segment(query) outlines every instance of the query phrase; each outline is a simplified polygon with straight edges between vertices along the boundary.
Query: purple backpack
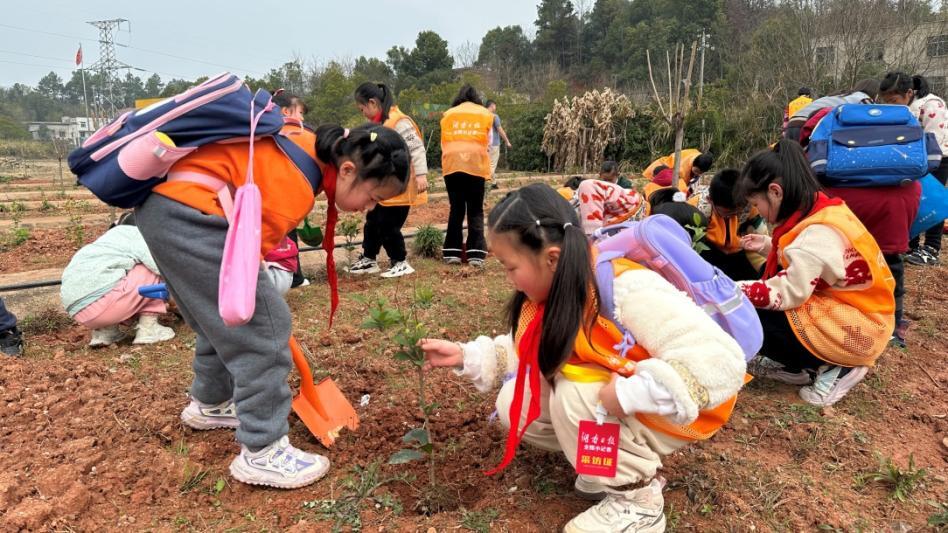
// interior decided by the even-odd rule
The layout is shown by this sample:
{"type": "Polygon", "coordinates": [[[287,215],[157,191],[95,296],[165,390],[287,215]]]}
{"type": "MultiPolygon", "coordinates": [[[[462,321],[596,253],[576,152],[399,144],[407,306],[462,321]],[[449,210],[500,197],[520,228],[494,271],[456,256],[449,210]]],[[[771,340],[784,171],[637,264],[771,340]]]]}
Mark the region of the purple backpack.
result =
{"type": "Polygon", "coordinates": [[[734,281],[702,258],[693,250],[691,237],[677,222],[665,215],[653,215],[641,221],[606,226],[594,232],[593,237],[598,253],[595,267],[596,279],[600,297],[600,315],[612,321],[626,335],[621,347],[627,350],[634,345],[635,339],[621,324],[615,321],[613,287],[614,273],[611,261],[618,258],[627,258],[658,273],[675,287],[684,292],[740,345],[747,361],[756,356],[763,342],[763,332],[756,310],[734,281]]]}

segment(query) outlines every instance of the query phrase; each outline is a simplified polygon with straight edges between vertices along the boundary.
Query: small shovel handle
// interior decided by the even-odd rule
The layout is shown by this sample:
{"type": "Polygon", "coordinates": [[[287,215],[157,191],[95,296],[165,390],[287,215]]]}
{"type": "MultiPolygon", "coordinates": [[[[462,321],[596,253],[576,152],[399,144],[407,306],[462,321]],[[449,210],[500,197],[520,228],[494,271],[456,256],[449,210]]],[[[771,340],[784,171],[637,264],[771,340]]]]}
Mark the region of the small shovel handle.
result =
{"type": "Polygon", "coordinates": [[[319,400],[311,371],[304,355],[302,349],[295,336],[291,336],[289,342],[293,361],[300,375],[300,393],[324,418],[328,415],[319,400]]]}

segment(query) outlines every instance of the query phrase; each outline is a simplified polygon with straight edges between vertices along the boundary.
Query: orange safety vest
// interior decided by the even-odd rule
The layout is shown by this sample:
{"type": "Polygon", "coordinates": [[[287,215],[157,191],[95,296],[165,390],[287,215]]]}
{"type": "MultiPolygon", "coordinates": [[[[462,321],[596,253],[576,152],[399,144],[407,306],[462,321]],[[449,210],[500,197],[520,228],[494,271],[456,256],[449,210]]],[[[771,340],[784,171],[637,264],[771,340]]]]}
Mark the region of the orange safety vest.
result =
{"type": "MultiPolygon", "coordinates": [[[[688,183],[692,178],[692,171],[694,160],[703,153],[696,149],[683,149],[681,153],[681,163],[679,171],[679,177],[680,179],[678,187],[683,192],[687,192],[688,183]]],[[[656,160],[651,163],[642,174],[647,180],[651,181],[654,169],[660,165],[664,165],[672,169],[674,168],[674,153],[656,160]]]]}
{"type": "Polygon", "coordinates": [[[575,190],[570,187],[565,186],[556,189],[561,196],[568,201],[572,200],[575,194],[575,190]]]}
{"type": "MultiPolygon", "coordinates": [[[[707,231],[706,238],[718,249],[727,254],[734,254],[743,250],[740,243],[741,235],[739,231],[741,225],[739,215],[730,216],[725,218],[720,215],[712,208],[707,231]]],[[[748,215],[748,221],[760,216],[756,208],[751,208],[748,215]]]]}
{"type": "Polygon", "coordinates": [[[789,102],[786,110],[786,114],[787,118],[791,118],[800,110],[808,105],[813,102],[813,98],[803,95],[801,95],[789,102]]]}
{"type": "MultiPolygon", "coordinates": [[[[417,206],[427,203],[428,198],[427,191],[418,193],[414,170],[413,165],[410,169],[409,181],[404,192],[399,195],[379,203],[384,206],[417,206]]],[[[409,120],[414,128],[419,138],[423,141],[423,137],[420,129],[417,125],[410,117],[399,110],[397,106],[392,106],[389,112],[389,118],[382,125],[388,128],[395,129],[396,124],[402,120],[409,120]]]]}
{"type": "Polygon", "coordinates": [[[826,207],[803,220],[779,239],[779,260],[783,268],[787,268],[788,262],[783,252],[805,228],[815,224],[827,225],[844,235],[866,264],[852,263],[849,268],[868,268],[871,276],[871,286],[863,288],[843,288],[819,286],[804,304],[787,312],[790,325],[800,342],[817,357],[831,363],[846,366],[871,366],[884,351],[894,328],[894,294],[895,280],[876,241],[846,205],[826,207]]]}
{"type": "MultiPolygon", "coordinates": [[[[650,358],[649,353],[638,343],[627,352],[625,358],[621,358],[614,347],[623,340],[623,335],[613,322],[597,314],[594,324],[588,333],[581,327],[576,338],[573,355],[560,371],[567,380],[581,382],[608,382],[613,371],[625,377],[633,375],[635,371],[635,363],[650,358]]],[[[736,395],[716,407],[700,411],[696,420],[688,425],[675,424],[665,417],[653,414],[635,413],[636,418],[647,427],[683,440],[706,440],[719,430],[730,418],[737,400],[736,395]]],[[[520,338],[536,312],[536,304],[526,301],[522,307],[514,344],[519,345],[520,338]]],[[[621,258],[612,261],[616,277],[629,270],[646,268],[627,259],[621,258]]]]}
{"type": "Polygon", "coordinates": [[[489,135],[494,115],[484,107],[469,101],[446,110],[441,121],[442,171],[444,176],[460,172],[490,180],[490,158],[488,150],[489,135]]]}

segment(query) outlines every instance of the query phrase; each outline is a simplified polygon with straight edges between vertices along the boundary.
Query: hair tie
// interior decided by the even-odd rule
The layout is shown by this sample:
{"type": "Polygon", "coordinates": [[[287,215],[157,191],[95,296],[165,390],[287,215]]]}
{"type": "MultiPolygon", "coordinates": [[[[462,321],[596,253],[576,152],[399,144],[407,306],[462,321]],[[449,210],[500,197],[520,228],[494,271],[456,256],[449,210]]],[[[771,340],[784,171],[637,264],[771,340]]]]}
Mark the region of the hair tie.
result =
{"type": "Polygon", "coordinates": [[[378,136],[378,133],[373,131],[373,132],[370,133],[370,142],[375,142],[378,136]]]}
{"type": "Polygon", "coordinates": [[[345,128],[344,131],[342,138],[345,139],[347,139],[350,133],[350,130],[347,128],[345,128]]]}
{"type": "Polygon", "coordinates": [[[567,222],[563,224],[563,227],[564,231],[569,227],[574,225],[570,222],[567,222]]]}
{"type": "Polygon", "coordinates": [[[675,193],[674,194],[672,198],[674,202],[686,202],[687,198],[684,192],[679,191],[675,193]]]}
{"type": "Polygon", "coordinates": [[[541,222],[538,218],[535,222],[537,227],[540,227],[541,226],[541,222]]]}

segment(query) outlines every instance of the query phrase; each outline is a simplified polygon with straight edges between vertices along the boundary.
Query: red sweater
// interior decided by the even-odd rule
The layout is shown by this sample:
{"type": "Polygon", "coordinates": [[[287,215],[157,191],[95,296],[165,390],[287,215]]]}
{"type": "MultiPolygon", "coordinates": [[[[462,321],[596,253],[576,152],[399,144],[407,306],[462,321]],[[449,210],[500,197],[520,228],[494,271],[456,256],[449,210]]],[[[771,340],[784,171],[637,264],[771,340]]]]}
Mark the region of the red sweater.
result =
{"type": "Polygon", "coordinates": [[[826,192],[829,196],[840,197],[873,236],[884,254],[896,254],[908,252],[909,232],[910,228],[917,215],[922,188],[917,180],[906,186],[877,187],[867,188],[827,188],[826,192]]]}

